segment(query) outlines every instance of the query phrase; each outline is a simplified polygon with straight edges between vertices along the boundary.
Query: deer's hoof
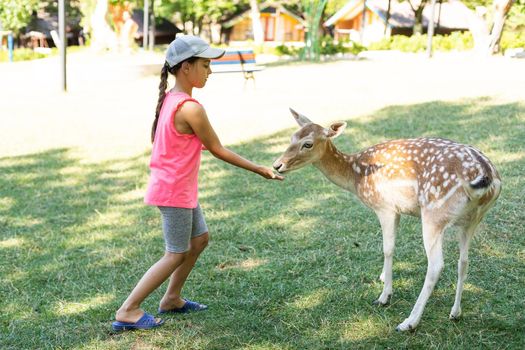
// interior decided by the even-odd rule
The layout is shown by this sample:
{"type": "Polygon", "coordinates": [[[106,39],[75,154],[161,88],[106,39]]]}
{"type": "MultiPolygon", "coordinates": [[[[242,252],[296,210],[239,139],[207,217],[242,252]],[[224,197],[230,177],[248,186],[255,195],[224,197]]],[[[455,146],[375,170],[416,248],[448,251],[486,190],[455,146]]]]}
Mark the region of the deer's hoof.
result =
{"type": "Polygon", "coordinates": [[[458,321],[461,317],[461,310],[454,310],[450,313],[449,318],[450,320],[454,321],[458,321]]]}
{"type": "Polygon", "coordinates": [[[401,332],[410,331],[414,331],[417,325],[412,324],[409,319],[405,319],[405,321],[397,326],[396,329],[396,331],[401,332]]]}
{"type": "Polygon", "coordinates": [[[382,298],[381,296],[376,300],[373,303],[374,305],[385,306],[389,305],[391,300],[392,294],[388,294],[386,298],[382,298]]]}

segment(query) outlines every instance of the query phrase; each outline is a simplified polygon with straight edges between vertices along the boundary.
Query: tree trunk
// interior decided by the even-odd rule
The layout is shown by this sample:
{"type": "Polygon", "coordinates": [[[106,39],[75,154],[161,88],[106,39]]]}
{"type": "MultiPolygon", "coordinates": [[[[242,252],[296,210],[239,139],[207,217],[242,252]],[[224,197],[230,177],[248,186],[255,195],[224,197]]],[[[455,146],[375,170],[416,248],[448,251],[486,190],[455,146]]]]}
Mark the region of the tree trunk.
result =
{"type": "Polygon", "coordinates": [[[363,1],[363,5],[361,19],[360,39],[360,41],[361,45],[365,45],[365,31],[367,19],[366,12],[367,7],[366,6],[366,1],[363,1]]]}
{"type": "Polygon", "coordinates": [[[435,14],[436,0],[431,0],[431,7],[430,16],[428,22],[427,37],[428,35],[427,48],[427,57],[430,58],[432,57],[432,42],[434,34],[434,20],[435,14]]]}
{"type": "Polygon", "coordinates": [[[260,13],[258,5],[257,0],[250,0],[250,9],[251,7],[250,15],[252,22],[252,28],[254,39],[255,44],[258,45],[262,45],[264,41],[264,34],[261,21],[260,18],[260,13]]]}
{"type": "Polygon", "coordinates": [[[414,14],[415,16],[415,20],[413,29],[413,33],[416,34],[422,34],[423,32],[423,8],[425,7],[421,7],[417,9],[414,14]]]}
{"type": "Polygon", "coordinates": [[[386,36],[387,34],[388,29],[389,21],[391,14],[391,0],[388,0],[388,4],[385,23],[384,35],[386,36]]]}
{"type": "Polygon", "coordinates": [[[505,22],[507,15],[515,1],[516,0],[494,0],[494,23],[491,32],[487,50],[489,54],[493,54],[500,51],[500,42],[505,22]]]}
{"type": "Polygon", "coordinates": [[[421,0],[421,1],[417,9],[415,8],[410,0],[407,0],[414,14],[413,34],[417,34],[415,33],[422,34],[423,32],[423,11],[426,5],[428,0],[421,0]]]}
{"type": "Polygon", "coordinates": [[[112,30],[106,20],[106,16],[108,11],[108,4],[107,0],[98,0],[94,11],[91,17],[91,24],[92,32],[91,45],[95,50],[112,49],[116,49],[116,34],[112,30]]]}

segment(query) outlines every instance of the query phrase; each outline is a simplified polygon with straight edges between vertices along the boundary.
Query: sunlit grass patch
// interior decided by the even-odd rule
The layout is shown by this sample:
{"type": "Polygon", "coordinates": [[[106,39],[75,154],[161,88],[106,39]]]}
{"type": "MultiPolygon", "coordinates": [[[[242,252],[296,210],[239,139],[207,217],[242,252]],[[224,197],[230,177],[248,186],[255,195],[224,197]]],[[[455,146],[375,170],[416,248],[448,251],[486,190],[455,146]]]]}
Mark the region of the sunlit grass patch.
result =
{"type": "Polygon", "coordinates": [[[92,308],[94,308],[112,301],[115,297],[111,295],[98,295],[79,301],[72,302],[64,301],[58,301],[53,311],[59,316],[71,315],[78,314],[85,312],[92,308]]]}
{"type": "Polygon", "coordinates": [[[350,341],[366,341],[371,338],[382,337],[388,337],[392,331],[392,330],[385,327],[384,320],[376,317],[370,318],[362,315],[353,316],[351,321],[344,322],[341,326],[341,341],[344,343],[350,341]]]}
{"type": "Polygon", "coordinates": [[[228,262],[222,263],[217,266],[220,270],[236,269],[244,271],[249,271],[259,267],[268,263],[268,259],[261,259],[249,258],[247,259],[242,261],[234,262],[228,262]]]}
{"type": "Polygon", "coordinates": [[[298,299],[292,302],[291,305],[292,306],[299,309],[310,309],[318,306],[322,304],[328,295],[329,291],[325,289],[321,289],[313,292],[307,295],[302,296],[298,299]]]}
{"type": "Polygon", "coordinates": [[[0,248],[10,248],[21,247],[23,244],[24,240],[20,238],[10,238],[8,239],[7,239],[0,241],[0,248]]]}

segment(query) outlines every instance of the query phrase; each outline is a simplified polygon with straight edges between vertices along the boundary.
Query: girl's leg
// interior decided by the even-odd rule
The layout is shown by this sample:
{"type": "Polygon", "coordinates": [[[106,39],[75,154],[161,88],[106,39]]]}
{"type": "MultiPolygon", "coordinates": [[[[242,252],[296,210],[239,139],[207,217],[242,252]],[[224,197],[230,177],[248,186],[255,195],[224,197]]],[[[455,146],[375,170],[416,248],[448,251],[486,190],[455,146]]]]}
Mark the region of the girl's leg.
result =
{"type": "Polygon", "coordinates": [[[183,306],[185,302],[181,297],[181,291],[188,276],[193,268],[198,257],[207,246],[209,239],[208,233],[207,232],[199,236],[192,238],[190,242],[190,248],[183,262],[173,273],[170,278],[170,282],[165,294],[160,302],[159,308],[162,310],[169,310],[175,308],[179,308],[183,306]]]}
{"type": "Polygon", "coordinates": [[[148,270],[143,276],[125,301],[116,313],[116,320],[123,322],[137,322],[145,312],[140,309],[140,305],[146,297],[162,284],[172,273],[184,263],[187,253],[175,253],[165,252],[165,255],[148,270]]]}

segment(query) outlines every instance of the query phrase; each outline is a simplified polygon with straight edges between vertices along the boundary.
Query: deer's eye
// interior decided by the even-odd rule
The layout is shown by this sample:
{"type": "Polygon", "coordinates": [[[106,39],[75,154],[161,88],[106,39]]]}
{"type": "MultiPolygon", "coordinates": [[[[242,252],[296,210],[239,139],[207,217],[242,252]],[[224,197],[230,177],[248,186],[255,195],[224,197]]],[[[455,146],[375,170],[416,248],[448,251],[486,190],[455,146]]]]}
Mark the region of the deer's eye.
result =
{"type": "Polygon", "coordinates": [[[304,148],[308,148],[309,149],[313,147],[313,143],[309,142],[305,142],[302,147],[304,148]]]}

